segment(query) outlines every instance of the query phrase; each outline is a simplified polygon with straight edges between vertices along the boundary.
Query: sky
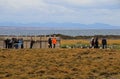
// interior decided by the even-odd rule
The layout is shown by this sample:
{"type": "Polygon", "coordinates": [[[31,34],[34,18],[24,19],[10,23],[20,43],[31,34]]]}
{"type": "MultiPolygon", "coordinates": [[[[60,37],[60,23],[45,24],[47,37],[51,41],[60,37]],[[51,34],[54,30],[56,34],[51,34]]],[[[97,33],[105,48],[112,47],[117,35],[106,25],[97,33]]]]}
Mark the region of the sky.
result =
{"type": "Polygon", "coordinates": [[[88,24],[101,23],[108,24],[116,26],[120,26],[120,0],[0,0],[0,23],[5,22],[22,23],[73,23],[88,24]]]}

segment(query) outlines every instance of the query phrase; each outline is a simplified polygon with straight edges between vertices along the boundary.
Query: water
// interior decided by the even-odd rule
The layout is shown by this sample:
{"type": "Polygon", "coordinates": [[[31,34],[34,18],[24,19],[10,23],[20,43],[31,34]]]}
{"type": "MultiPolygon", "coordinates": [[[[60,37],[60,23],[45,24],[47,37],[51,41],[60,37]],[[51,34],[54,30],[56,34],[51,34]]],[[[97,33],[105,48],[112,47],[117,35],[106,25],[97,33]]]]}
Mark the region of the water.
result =
{"type": "Polygon", "coordinates": [[[120,35],[120,29],[115,29],[117,30],[111,29],[107,30],[0,30],[0,35],[43,35],[56,34],[60,34],[72,36],[84,36],[99,35],[120,35]]]}

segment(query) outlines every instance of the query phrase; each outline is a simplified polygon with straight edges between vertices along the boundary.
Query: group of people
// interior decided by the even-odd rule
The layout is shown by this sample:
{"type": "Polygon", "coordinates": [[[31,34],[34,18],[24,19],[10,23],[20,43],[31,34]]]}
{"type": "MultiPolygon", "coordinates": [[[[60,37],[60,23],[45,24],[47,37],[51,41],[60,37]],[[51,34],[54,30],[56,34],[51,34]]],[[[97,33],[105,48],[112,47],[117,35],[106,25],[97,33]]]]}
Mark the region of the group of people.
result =
{"type": "MultiPolygon", "coordinates": [[[[90,43],[90,48],[99,48],[99,42],[98,37],[92,37],[90,43]]],[[[101,42],[102,46],[103,49],[107,48],[107,42],[106,38],[102,38],[101,42]]]]}
{"type": "MultiPolygon", "coordinates": [[[[14,49],[22,48],[20,49],[24,48],[24,41],[21,37],[20,39],[15,38],[9,39],[8,38],[4,40],[4,47],[9,49],[12,48],[16,48],[14,49]]],[[[48,48],[55,48],[56,47],[56,43],[57,43],[56,37],[49,37],[48,40],[48,48]]],[[[30,49],[32,49],[34,45],[35,41],[31,38],[30,43],[30,49]]]]}
{"type": "MultiPolygon", "coordinates": [[[[5,46],[5,48],[9,48],[7,49],[12,48],[17,48],[15,49],[22,48],[20,49],[24,48],[24,42],[22,38],[18,39],[16,38],[8,39],[8,38],[4,40],[5,46]]],[[[55,36],[53,37],[50,36],[48,39],[48,48],[55,48],[56,46],[57,40],[55,36]]],[[[90,48],[99,48],[99,42],[98,37],[92,37],[90,41],[90,48]]],[[[102,38],[101,42],[102,46],[103,49],[107,48],[107,42],[106,38],[102,38]]],[[[31,39],[30,44],[30,49],[34,47],[33,46],[35,42],[33,39],[31,39]]]]}
{"type": "MultiPolygon", "coordinates": [[[[56,46],[57,40],[55,36],[53,37],[50,36],[48,39],[48,48],[56,48],[56,46]]],[[[35,41],[31,38],[30,43],[30,49],[32,49],[34,45],[35,41]]]]}
{"type": "Polygon", "coordinates": [[[8,38],[4,40],[5,46],[5,48],[9,48],[7,49],[12,48],[16,48],[16,49],[20,48],[24,48],[24,46],[23,42],[24,42],[22,38],[18,39],[16,38],[8,39],[8,38]]]}
{"type": "Polygon", "coordinates": [[[48,47],[51,48],[55,48],[56,46],[57,41],[55,37],[49,37],[48,42],[48,47]]]}

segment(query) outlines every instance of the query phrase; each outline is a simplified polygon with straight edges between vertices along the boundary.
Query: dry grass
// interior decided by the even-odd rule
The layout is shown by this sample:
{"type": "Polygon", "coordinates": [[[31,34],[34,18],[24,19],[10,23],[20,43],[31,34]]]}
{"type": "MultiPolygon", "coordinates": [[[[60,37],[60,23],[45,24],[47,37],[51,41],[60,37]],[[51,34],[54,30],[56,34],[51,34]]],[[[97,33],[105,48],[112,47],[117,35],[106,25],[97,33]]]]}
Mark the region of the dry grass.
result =
{"type": "Polygon", "coordinates": [[[108,40],[108,44],[112,45],[114,44],[118,45],[116,44],[120,45],[120,39],[115,39],[113,40],[108,40]]]}
{"type": "MultiPolygon", "coordinates": [[[[75,40],[61,40],[61,44],[67,44],[68,45],[80,43],[83,44],[89,44],[90,43],[90,39],[82,39],[78,40],[74,39],[75,40]]],[[[118,45],[119,44],[120,46],[120,39],[108,39],[107,41],[109,45],[114,45],[114,44],[118,45]]],[[[101,44],[101,39],[99,39],[99,43],[101,44]]]]}
{"type": "Polygon", "coordinates": [[[120,50],[114,50],[108,49],[110,50],[91,49],[20,49],[18,50],[0,49],[0,79],[120,79],[120,50]]]}
{"type": "Polygon", "coordinates": [[[90,40],[84,39],[80,39],[78,40],[74,39],[72,40],[61,40],[61,44],[64,45],[64,44],[68,45],[80,43],[85,44],[89,44],[90,40]]]}

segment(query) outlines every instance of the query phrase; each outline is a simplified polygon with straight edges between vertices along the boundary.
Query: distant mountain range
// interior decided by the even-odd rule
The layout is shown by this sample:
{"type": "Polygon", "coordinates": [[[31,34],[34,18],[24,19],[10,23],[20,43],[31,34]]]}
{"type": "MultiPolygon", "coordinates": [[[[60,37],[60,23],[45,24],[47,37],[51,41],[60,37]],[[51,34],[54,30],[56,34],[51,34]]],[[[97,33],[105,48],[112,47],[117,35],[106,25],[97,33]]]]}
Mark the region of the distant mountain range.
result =
{"type": "Polygon", "coordinates": [[[73,23],[27,23],[29,24],[21,23],[0,23],[0,29],[7,30],[9,29],[14,30],[18,29],[21,30],[73,30],[88,29],[120,29],[120,26],[111,26],[113,25],[99,23],[91,24],[85,25],[87,24],[73,23]]]}

